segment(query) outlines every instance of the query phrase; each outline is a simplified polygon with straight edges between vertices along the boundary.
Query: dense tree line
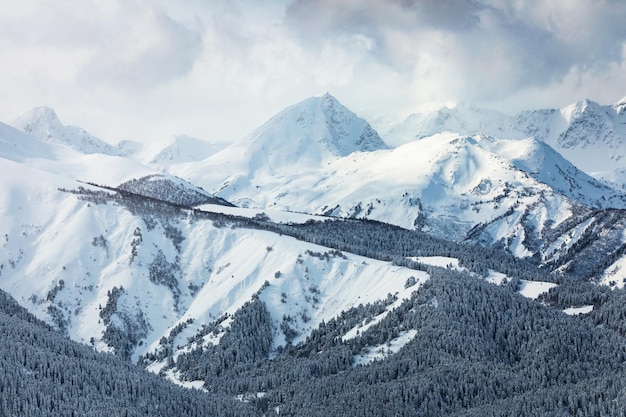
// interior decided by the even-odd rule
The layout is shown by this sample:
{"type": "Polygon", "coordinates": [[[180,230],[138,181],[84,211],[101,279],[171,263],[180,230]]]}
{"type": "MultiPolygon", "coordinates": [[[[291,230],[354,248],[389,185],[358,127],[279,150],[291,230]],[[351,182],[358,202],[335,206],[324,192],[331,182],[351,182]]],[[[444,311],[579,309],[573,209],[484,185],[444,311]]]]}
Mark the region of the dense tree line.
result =
{"type": "Polygon", "coordinates": [[[71,341],[31,315],[5,293],[0,290],[0,416],[64,416],[172,416],[255,416],[259,413],[246,404],[236,401],[229,397],[204,393],[175,386],[159,377],[121,360],[113,355],[97,353],[88,347],[71,341]]]}
{"type": "MultiPolygon", "coordinates": [[[[180,354],[176,362],[178,370],[182,372],[184,377],[189,380],[203,380],[208,376],[218,377],[229,370],[236,369],[236,374],[242,367],[247,368],[260,360],[268,357],[272,344],[272,333],[270,313],[264,303],[257,298],[247,303],[234,314],[232,323],[220,340],[218,345],[199,346],[189,352],[180,354]]],[[[207,381],[218,383],[211,378],[207,381]]]]}
{"type": "MultiPolygon", "coordinates": [[[[459,264],[474,272],[486,276],[489,269],[504,273],[510,276],[517,276],[531,280],[556,281],[561,277],[542,270],[534,258],[520,259],[502,250],[467,244],[461,244],[436,238],[419,231],[409,230],[384,223],[367,220],[337,219],[324,221],[310,221],[304,224],[286,225],[280,224],[272,227],[278,231],[306,241],[373,258],[391,261],[411,267],[403,258],[423,256],[445,256],[459,259],[459,264]]],[[[415,262],[414,267],[419,268],[415,262]]]]}
{"type": "MultiPolygon", "coordinates": [[[[623,241],[623,233],[626,228],[626,210],[612,209],[589,211],[579,214],[574,214],[556,229],[562,234],[580,227],[586,221],[591,221],[582,232],[582,236],[568,249],[558,248],[556,260],[549,262],[547,267],[553,270],[560,269],[572,279],[594,280],[603,273],[603,271],[626,252],[626,246],[623,241]]],[[[548,242],[560,236],[552,232],[553,237],[547,239],[548,242]]]]}
{"type": "Polygon", "coordinates": [[[352,339],[343,340],[342,335],[356,324],[384,311],[384,304],[357,307],[322,325],[300,344],[279,349],[270,360],[265,344],[256,356],[232,351],[240,348],[245,352],[252,346],[263,343],[260,329],[268,330],[261,301],[246,305],[233,318],[234,331],[228,330],[218,346],[181,356],[174,365],[191,379],[203,379],[209,392],[243,396],[258,407],[259,411],[270,413],[277,408],[281,415],[296,416],[359,415],[364,416],[396,415],[401,416],[494,415],[626,415],[626,344],[621,334],[587,319],[567,316],[556,309],[543,306],[518,294],[509,286],[498,287],[471,276],[439,268],[430,268],[431,277],[409,300],[390,312],[378,323],[352,339]],[[416,336],[397,353],[366,365],[355,366],[354,358],[371,347],[385,345],[410,328],[416,331],[416,336]],[[214,363],[219,356],[219,366],[194,366],[214,363]]]}
{"type": "MultiPolygon", "coordinates": [[[[260,413],[302,417],[336,415],[382,416],[447,415],[491,416],[544,415],[626,416],[626,319],[626,299],[621,292],[612,292],[581,281],[579,275],[559,275],[539,268],[537,259],[518,259],[503,251],[470,245],[461,245],[378,222],[358,220],[311,221],[301,225],[275,224],[265,217],[247,218],[204,212],[119,193],[111,198],[152,222],[170,222],[183,215],[196,220],[210,220],[217,226],[256,228],[272,231],[335,249],[319,256],[341,256],[343,250],[427,271],[431,277],[412,296],[371,327],[347,341],[343,337],[348,330],[386,312],[387,302],[358,306],[321,325],[304,342],[272,351],[272,323],[266,306],[258,295],[234,314],[229,328],[221,329],[222,317],[203,331],[223,333],[218,345],[197,346],[202,337],[194,338],[195,348],[174,357],[170,348],[145,359],[166,359],[187,380],[203,380],[205,389],[218,398],[241,396],[260,413]],[[406,258],[418,256],[447,256],[459,259],[462,266],[484,276],[491,268],[514,278],[505,286],[493,286],[474,274],[424,266],[406,258]],[[416,335],[398,352],[366,365],[356,365],[355,358],[373,347],[388,346],[409,329],[416,335]],[[562,283],[542,299],[547,305],[523,298],[516,292],[520,278],[562,283]],[[594,311],[587,316],[567,317],[559,309],[593,303],[594,311]]],[[[84,197],[94,201],[104,197],[98,193],[84,197]]],[[[576,250],[583,250],[592,239],[585,239],[576,250]]],[[[171,281],[155,276],[155,280],[164,285],[171,281]]]]}

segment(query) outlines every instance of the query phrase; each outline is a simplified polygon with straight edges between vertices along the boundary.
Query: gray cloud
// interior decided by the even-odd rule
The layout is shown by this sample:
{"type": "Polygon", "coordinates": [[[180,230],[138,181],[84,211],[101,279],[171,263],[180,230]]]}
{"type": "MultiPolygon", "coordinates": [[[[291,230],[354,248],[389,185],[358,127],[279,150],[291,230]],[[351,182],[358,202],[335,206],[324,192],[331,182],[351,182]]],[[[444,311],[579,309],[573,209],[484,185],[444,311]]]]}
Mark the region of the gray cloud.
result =
{"type": "Polygon", "coordinates": [[[78,80],[84,84],[103,83],[111,87],[138,90],[154,88],[160,84],[186,75],[192,68],[201,51],[202,41],[201,34],[175,21],[159,10],[143,8],[130,20],[122,19],[123,26],[107,40],[96,46],[95,52],[80,70],[78,80]]]}
{"type": "Polygon", "coordinates": [[[476,1],[469,0],[464,2],[452,0],[338,0],[298,0],[287,7],[286,14],[287,21],[291,26],[311,35],[344,33],[345,32],[364,32],[371,35],[380,34],[391,27],[400,30],[414,29],[419,27],[427,28],[434,27],[452,31],[462,31],[470,29],[479,23],[478,14],[485,7],[476,1]]]}
{"type": "MultiPolygon", "coordinates": [[[[398,70],[422,74],[423,81],[440,83],[432,73],[436,72],[455,79],[451,82],[461,99],[480,100],[503,97],[525,87],[546,85],[562,78],[574,67],[599,70],[621,61],[622,47],[626,41],[626,3],[615,1],[598,1],[534,0],[522,2],[512,2],[493,0],[468,0],[464,1],[444,0],[297,0],[287,10],[286,23],[306,44],[321,45],[338,36],[347,34],[367,36],[374,41],[370,56],[382,64],[398,70]],[[430,62],[431,68],[424,68],[424,61],[430,62]]],[[[451,95],[452,91],[442,91],[442,96],[451,95]]]]}
{"type": "Polygon", "coordinates": [[[0,71],[0,120],[9,120],[31,107],[44,104],[54,106],[65,122],[78,124],[113,142],[121,138],[148,138],[184,132],[209,139],[241,137],[281,109],[308,96],[330,91],[354,111],[371,119],[399,119],[426,103],[464,100],[510,112],[532,107],[563,106],[587,97],[607,104],[626,95],[626,3],[622,0],[187,0],[178,3],[167,0],[54,0],[31,0],[12,4],[10,13],[0,14],[0,49],[4,56],[0,71]]]}

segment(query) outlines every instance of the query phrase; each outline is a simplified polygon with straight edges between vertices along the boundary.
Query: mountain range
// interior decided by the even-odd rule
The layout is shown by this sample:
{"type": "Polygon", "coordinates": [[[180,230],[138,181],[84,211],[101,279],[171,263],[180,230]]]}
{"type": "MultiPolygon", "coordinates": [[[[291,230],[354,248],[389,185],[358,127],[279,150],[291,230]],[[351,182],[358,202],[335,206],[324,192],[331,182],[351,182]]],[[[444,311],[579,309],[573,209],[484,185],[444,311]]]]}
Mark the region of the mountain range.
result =
{"type": "MultiPolygon", "coordinates": [[[[183,135],[149,144],[127,140],[112,146],[77,127],[63,125],[51,108],[36,108],[9,125],[0,123],[0,230],[0,286],[24,308],[74,340],[132,362],[177,383],[251,403],[262,414],[298,415],[304,405],[312,416],[341,412],[335,402],[316,399],[323,391],[354,405],[337,387],[359,378],[376,380],[387,394],[372,394],[366,381],[362,387],[374,399],[396,392],[399,375],[406,374],[413,391],[397,404],[405,414],[419,397],[421,413],[437,408],[436,392],[460,389],[447,380],[433,390],[423,387],[419,374],[436,364],[456,375],[445,358],[455,358],[466,373],[474,365],[486,380],[462,382],[482,392],[488,379],[499,381],[507,395],[468,396],[467,403],[450,399],[448,415],[490,415],[495,400],[510,397],[510,415],[516,415],[515,403],[535,404],[535,395],[563,399],[585,387],[590,396],[621,373],[624,331],[618,321],[626,272],[626,194],[617,174],[609,178],[595,168],[624,170],[624,103],[603,107],[587,100],[560,110],[526,111],[512,117],[467,104],[411,117],[382,135],[328,93],[290,106],[245,137],[231,144],[211,143],[183,135]],[[575,349],[561,355],[547,378],[542,364],[531,371],[532,357],[523,352],[523,345],[546,360],[558,352],[547,342],[553,337],[570,340],[575,349]],[[529,386],[517,389],[517,365],[527,373],[529,386]],[[509,309],[520,318],[505,324],[500,314],[509,309]],[[467,328],[442,329],[462,316],[467,328]],[[593,352],[586,337],[590,334],[602,340],[593,352]],[[313,385],[314,391],[289,389],[289,384],[313,385]],[[562,311],[583,313],[577,322],[562,311]],[[410,357],[420,357],[417,367],[407,365],[410,357]],[[487,363],[497,357],[497,372],[487,363]],[[585,152],[587,165],[576,161],[585,152]]],[[[382,400],[370,403],[362,415],[380,415],[382,400]]],[[[592,401],[603,410],[611,410],[611,402],[592,401]]]]}
{"type": "MultiPolygon", "coordinates": [[[[492,110],[483,109],[471,104],[460,103],[453,107],[444,107],[430,112],[413,114],[402,122],[389,128],[383,135],[387,141],[395,146],[441,132],[447,131],[469,136],[479,134],[511,139],[533,137],[549,145],[580,169],[600,179],[623,178],[626,153],[626,97],[612,105],[601,105],[590,100],[584,100],[559,109],[526,110],[511,116],[492,110]]],[[[618,185],[624,185],[623,181],[618,181],[618,185]]]]}

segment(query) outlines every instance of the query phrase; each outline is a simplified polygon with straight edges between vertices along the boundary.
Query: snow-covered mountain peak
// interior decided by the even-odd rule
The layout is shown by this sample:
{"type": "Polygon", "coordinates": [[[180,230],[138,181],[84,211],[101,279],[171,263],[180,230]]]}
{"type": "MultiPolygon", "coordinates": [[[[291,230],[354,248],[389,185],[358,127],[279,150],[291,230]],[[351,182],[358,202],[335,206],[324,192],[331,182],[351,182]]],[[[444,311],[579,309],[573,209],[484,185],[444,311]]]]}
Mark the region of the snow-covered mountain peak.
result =
{"type": "Polygon", "coordinates": [[[42,137],[41,133],[49,134],[50,131],[61,129],[63,126],[56,112],[53,108],[46,106],[39,106],[28,111],[14,121],[12,125],[18,129],[26,133],[31,134],[37,137],[42,137]]]}
{"type": "Polygon", "coordinates": [[[606,114],[606,110],[602,106],[595,102],[588,99],[585,99],[565,107],[561,111],[562,115],[568,123],[571,123],[585,114],[606,114]]]}
{"type": "Polygon", "coordinates": [[[207,158],[212,155],[225,148],[229,143],[215,141],[211,142],[190,136],[182,134],[170,137],[166,139],[147,142],[142,142],[127,140],[119,142],[117,146],[117,151],[121,155],[157,169],[163,172],[167,172],[170,166],[174,165],[200,161],[207,158]]]}
{"type": "Polygon", "coordinates": [[[148,163],[150,165],[162,166],[163,165],[186,162],[199,161],[206,158],[222,149],[226,147],[227,142],[209,142],[193,137],[186,135],[176,135],[169,140],[168,145],[162,148],[148,163]]]}
{"type": "Polygon", "coordinates": [[[472,103],[460,102],[452,106],[445,106],[432,111],[412,114],[401,123],[393,127],[384,134],[385,140],[392,145],[396,146],[442,132],[449,132],[469,136],[481,134],[504,138],[522,138],[526,135],[513,127],[511,117],[497,111],[481,108],[472,103]]]}
{"type": "MultiPolygon", "coordinates": [[[[566,124],[563,130],[559,132],[554,130],[547,139],[548,143],[564,150],[572,149],[573,151],[584,152],[580,161],[596,160],[594,171],[609,168],[604,164],[609,161],[597,161],[601,158],[605,160],[613,158],[613,154],[618,154],[622,153],[626,132],[625,128],[617,107],[600,105],[590,100],[584,100],[561,109],[560,113],[566,124]],[[589,151],[601,154],[599,158],[591,157],[589,151]]],[[[616,155],[616,162],[624,155],[616,155]]],[[[620,168],[619,163],[615,168],[620,168]]]]}
{"type": "Polygon", "coordinates": [[[304,128],[305,132],[299,132],[300,136],[307,133],[306,129],[312,128],[312,134],[304,139],[321,145],[321,151],[330,153],[336,156],[345,156],[351,153],[373,151],[387,148],[387,146],[374,129],[364,120],[360,118],[342,104],[333,96],[329,92],[324,95],[310,98],[287,108],[280,113],[259,129],[263,132],[263,126],[282,129],[293,123],[299,127],[304,128]]]}
{"type": "Polygon", "coordinates": [[[396,150],[416,154],[430,148],[429,157],[432,161],[432,172],[440,172],[439,179],[440,183],[451,188],[457,187],[458,195],[466,194],[469,188],[475,187],[487,178],[507,181],[509,185],[520,189],[525,187],[538,188],[546,186],[551,190],[573,201],[596,207],[617,207],[622,208],[626,206],[626,198],[624,194],[611,189],[578,169],[547,144],[532,137],[514,140],[496,138],[484,135],[466,136],[445,133],[426,138],[414,143],[422,146],[412,147],[408,144],[396,150]],[[529,181],[526,177],[532,178],[537,182],[529,181]]]}
{"type": "Polygon", "coordinates": [[[63,125],[54,109],[46,106],[31,109],[16,119],[11,124],[12,126],[43,141],[50,143],[60,144],[71,147],[85,154],[100,153],[104,153],[110,155],[118,155],[119,153],[113,146],[90,134],[80,127],[63,125]]]}
{"type": "MultiPolygon", "coordinates": [[[[264,124],[245,137],[206,159],[202,164],[210,167],[220,166],[224,169],[214,170],[212,175],[221,176],[220,182],[225,181],[234,187],[240,187],[235,183],[243,181],[249,183],[253,178],[268,175],[275,176],[292,175],[315,170],[331,162],[356,152],[370,152],[389,148],[375,130],[363,119],[358,117],[330,94],[324,94],[323,96],[311,97],[287,108],[275,115],[264,124]]],[[[176,172],[184,177],[194,177],[194,173],[184,168],[176,172]]],[[[189,170],[195,171],[198,167],[189,166],[189,170]]]]}
{"type": "Polygon", "coordinates": [[[613,107],[618,115],[621,115],[625,113],[626,111],[626,96],[613,105],[613,107]]]}
{"type": "Polygon", "coordinates": [[[327,93],[322,96],[311,97],[296,104],[288,107],[276,115],[240,142],[249,144],[255,143],[267,148],[287,147],[292,158],[304,156],[305,151],[331,154],[335,156],[344,156],[357,151],[365,152],[388,148],[374,129],[363,119],[358,117],[331,95],[327,93]]]}
{"type": "MultiPolygon", "coordinates": [[[[336,104],[340,104],[337,99],[328,92],[325,92],[323,95],[319,96],[319,97],[326,106],[333,106],[336,104]]],[[[313,98],[318,98],[314,96],[313,98]]]]}
{"type": "Polygon", "coordinates": [[[483,135],[511,139],[523,139],[529,137],[534,137],[550,145],[576,166],[591,175],[601,179],[616,178],[612,171],[625,169],[626,151],[626,97],[613,105],[605,106],[588,99],[580,101],[559,109],[543,109],[522,111],[512,117],[493,110],[483,109],[473,104],[461,103],[414,114],[387,130],[383,136],[388,143],[395,146],[431,136],[441,132],[451,132],[466,136],[483,135]]]}

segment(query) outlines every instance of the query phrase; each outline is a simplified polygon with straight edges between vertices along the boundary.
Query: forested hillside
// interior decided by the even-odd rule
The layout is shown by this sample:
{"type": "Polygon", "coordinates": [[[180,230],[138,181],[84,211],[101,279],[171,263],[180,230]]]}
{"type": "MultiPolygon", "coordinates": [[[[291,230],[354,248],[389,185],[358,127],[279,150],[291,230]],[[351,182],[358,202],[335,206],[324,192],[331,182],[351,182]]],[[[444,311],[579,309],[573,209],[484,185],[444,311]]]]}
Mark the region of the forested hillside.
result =
{"type": "Polygon", "coordinates": [[[70,341],[67,337],[35,318],[4,292],[0,290],[0,416],[88,416],[92,417],[129,416],[250,416],[259,415],[250,406],[223,395],[215,395],[178,387],[148,372],[121,360],[113,355],[95,352],[92,348],[70,341]]]}
{"type": "Polygon", "coordinates": [[[441,416],[626,416],[626,214],[624,193],[587,175],[537,138],[502,139],[479,134],[436,133],[391,150],[370,126],[328,94],[289,107],[243,139],[218,151],[184,139],[158,153],[127,143],[127,152],[98,153],[99,142],[77,129],[65,129],[49,109],[34,113],[23,129],[47,136],[37,139],[0,123],[0,188],[0,415],[17,416],[441,416]],[[141,156],[163,172],[128,158],[141,156]]]}
{"type": "Polygon", "coordinates": [[[514,285],[494,286],[479,278],[440,268],[429,268],[431,279],[397,308],[356,337],[346,337],[346,331],[358,323],[370,321],[384,311],[381,305],[359,306],[320,326],[303,343],[275,352],[271,359],[267,357],[267,313],[263,301],[257,300],[243,307],[233,318],[232,324],[218,345],[195,349],[169,362],[185,379],[203,379],[205,388],[211,392],[238,396],[256,405],[259,411],[291,416],[357,415],[362,416],[400,415],[544,416],[548,415],[615,416],[626,415],[625,373],[626,347],[623,333],[600,327],[591,319],[567,316],[559,310],[543,306],[516,293],[514,285]]]}

